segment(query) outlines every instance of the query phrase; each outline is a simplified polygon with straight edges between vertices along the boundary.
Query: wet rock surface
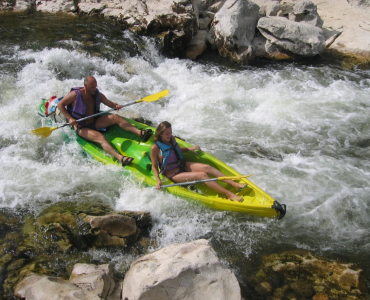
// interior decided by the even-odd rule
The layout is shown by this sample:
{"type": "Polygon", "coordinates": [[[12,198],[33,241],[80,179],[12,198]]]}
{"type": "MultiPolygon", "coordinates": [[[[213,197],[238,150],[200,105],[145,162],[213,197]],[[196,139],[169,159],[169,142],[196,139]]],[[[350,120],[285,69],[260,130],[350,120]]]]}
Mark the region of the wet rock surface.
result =
{"type": "MultiPolygon", "coordinates": [[[[108,207],[99,205],[67,203],[63,202],[49,207],[35,217],[24,212],[21,219],[9,211],[0,214],[3,227],[7,229],[1,238],[2,250],[0,254],[0,270],[2,285],[0,293],[10,298],[13,293],[14,286],[24,278],[32,274],[45,276],[60,277],[62,281],[67,278],[76,263],[96,263],[96,259],[93,254],[94,251],[104,251],[108,252],[117,251],[131,255],[140,255],[146,253],[149,247],[155,245],[155,241],[149,239],[149,234],[152,222],[150,212],[134,212],[128,211],[114,212],[108,207]],[[113,224],[115,229],[110,229],[113,224]]],[[[110,263],[109,256],[99,258],[99,264],[110,263]]],[[[120,271],[116,271],[118,278],[124,275],[120,271]]],[[[129,268],[123,264],[122,269],[129,268]]]]}
{"type": "Polygon", "coordinates": [[[214,251],[207,240],[199,240],[187,243],[170,245],[164,248],[141,257],[133,262],[125,277],[122,287],[122,299],[188,299],[218,299],[241,300],[241,295],[239,285],[235,276],[232,272],[222,266],[214,251]]]}
{"type": "Polygon", "coordinates": [[[370,8],[369,1],[350,1],[342,0],[334,1],[304,0],[300,1],[290,0],[251,0],[203,1],[199,0],[185,1],[164,0],[159,2],[154,0],[116,1],[103,0],[98,2],[89,0],[71,1],[67,0],[39,1],[28,0],[16,1],[0,0],[0,11],[15,11],[56,13],[60,12],[77,15],[100,16],[114,20],[123,29],[128,29],[139,34],[157,37],[165,56],[195,59],[210,49],[238,64],[247,64],[256,59],[283,60],[295,61],[318,56],[334,58],[343,61],[343,65],[349,67],[357,65],[367,69],[370,65],[370,25],[368,16],[370,8]]]}
{"type": "Polygon", "coordinates": [[[369,295],[369,291],[366,280],[362,275],[362,270],[351,264],[328,260],[317,256],[306,250],[294,250],[263,257],[261,267],[254,276],[249,278],[249,283],[256,293],[254,299],[340,299],[368,299],[369,295]]]}
{"type": "Polygon", "coordinates": [[[14,294],[17,298],[28,299],[50,299],[67,296],[71,299],[104,299],[111,300],[126,299],[120,294],[132,297],[138,293],[150,295],[151,299],[161,291],[173,295],[172,299],[191,299],[195,295],[203,295],[207,298],[214,290],[213,284],[217,283],[219,299],[240,299],[242,293],[244,299],[339,299],[353,299],[364,300],[370,297],[369,282],[362,274],[362,270],[348,262],[332,261],[318,256],[306,250],[296,250],[264,256],[256,272],[249,272],[245,270],[244,278],[222,265],[208,240],[200,240],[187,243],[170,245],[152,253],[150,249],[157,249],[155,241],[150,239],[150,232],[152,221],[149,212],[113,211],[104,205],[78,204],[64,202],[50,206],[35,217],[23,212],[20,218],[11,211],[3,210],[0,214],[0,223],[3,229],[0,238],[2,247],[0,254],[0,276],[1,282],[0,299],[14,299],[14,294]],[[139,257],[132,263],[121,261],[111,262],[108,254],[113,251],[119,251],[121,258],[130,257],[139,257]],[[247,285],[240,291],[237,279],[247,285]],[[92,254],[96,251],[106,254],[98,258],[92,254]]]}

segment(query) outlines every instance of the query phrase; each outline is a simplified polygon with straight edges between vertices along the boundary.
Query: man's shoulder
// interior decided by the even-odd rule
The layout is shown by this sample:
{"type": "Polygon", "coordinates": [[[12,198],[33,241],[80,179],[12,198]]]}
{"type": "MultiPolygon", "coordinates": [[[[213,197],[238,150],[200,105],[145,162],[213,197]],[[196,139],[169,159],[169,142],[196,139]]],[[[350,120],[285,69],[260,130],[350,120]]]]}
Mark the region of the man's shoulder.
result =
{"type": "Polygon", "coordinates": [[[85,88],[83,87],[73,87],[72,86],[71,91],[80,91],[85,88]]]}
{"type": "Polygon", "coordinates": [[[76,100],[77,98],[77,92],[75,90],[71,90],[66,96],[64,96],[63,100],[70,102],[72,102],[76,100]]]}

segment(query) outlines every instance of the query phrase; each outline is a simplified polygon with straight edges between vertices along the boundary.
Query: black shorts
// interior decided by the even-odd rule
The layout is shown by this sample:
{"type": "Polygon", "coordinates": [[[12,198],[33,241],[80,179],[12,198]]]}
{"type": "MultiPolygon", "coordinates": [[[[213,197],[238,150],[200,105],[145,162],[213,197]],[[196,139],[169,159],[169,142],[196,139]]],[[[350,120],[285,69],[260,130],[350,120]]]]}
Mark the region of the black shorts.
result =
{"type": "Polygon", "coordinates": [[[84,128],[90,128],[88,129],[98,130],[96,127],[95,123],[96,121],[93,122],[86,125],[80,126],[82,127],[77,128],[76,132],[79,136],[79,131],[84,128]]]}

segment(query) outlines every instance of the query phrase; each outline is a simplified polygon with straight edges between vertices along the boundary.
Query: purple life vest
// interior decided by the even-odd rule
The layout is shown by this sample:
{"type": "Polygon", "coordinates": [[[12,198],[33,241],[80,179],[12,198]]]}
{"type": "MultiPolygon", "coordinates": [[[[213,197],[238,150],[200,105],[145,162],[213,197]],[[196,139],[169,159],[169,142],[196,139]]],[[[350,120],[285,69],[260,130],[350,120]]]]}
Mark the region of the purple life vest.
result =
{"type": "MultiPolygon", "coordinates": [[[[77,95],[76,99],[74,103],[75,105],[70,104],[67,106],[67,110],[70,115],[77,120],[86,117],[86,105],[83,99],[83,97],[80,91],[81,88],[82,90],[82,87],[75,87],[71,89],[71,91],[75,91],[77,95]]],[[[97,88],[95,95],[95,103],[94,114],[100,112],[101,96],[99,91],[97,88]]],[[[78,122],[83,126],[85,122],[78,122]]]]}
{"type": "Polygon", "coordinates": [[[171,140],[171,145],[168,145],[160,141],[155,142],[160,149],[162,158],[162,163],[159,162],[160,169],[160,173],[163,174],[167,173],[167,172],[176,168],[180,168],[182,172],[186,170],[184,170],[185,164],[185,160],[180,148],[174,137],[172,135],[171,140]]]}

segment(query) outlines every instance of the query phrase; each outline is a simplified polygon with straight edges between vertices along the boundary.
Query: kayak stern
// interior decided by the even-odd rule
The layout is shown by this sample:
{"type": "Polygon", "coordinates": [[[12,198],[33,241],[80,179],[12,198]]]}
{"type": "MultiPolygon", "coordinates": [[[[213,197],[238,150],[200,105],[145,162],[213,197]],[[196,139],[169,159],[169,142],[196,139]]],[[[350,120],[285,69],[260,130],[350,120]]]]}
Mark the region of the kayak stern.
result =
{"type": "Polygon", "coordinates": [[[285,204],[281,204],[277,201],[275,200],[272,206],[273,209],[275,209],[278,215],[277,214],[277,219],[279,220],[283,218],[285,216],[286,212],[286,206],[285,204]]]}

